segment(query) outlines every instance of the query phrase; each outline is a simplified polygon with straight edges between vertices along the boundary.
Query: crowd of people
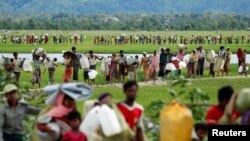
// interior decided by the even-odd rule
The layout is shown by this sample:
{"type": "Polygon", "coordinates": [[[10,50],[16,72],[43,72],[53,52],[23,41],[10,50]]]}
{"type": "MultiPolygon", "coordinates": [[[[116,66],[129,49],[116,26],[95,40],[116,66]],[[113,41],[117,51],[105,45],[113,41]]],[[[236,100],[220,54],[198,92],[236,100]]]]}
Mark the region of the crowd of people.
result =
{"type": "Polygon", "coordinates": [[[238,36],[234,37],[234,35],[228,36],[223,37],[222,34],[218,35],[198,36],[192,35],[189,37],[184,36],[180,35],[180,36],[175,35],[175,34],[171,36],[149,35],[142,34],[132,35],[127,36],[123,34],[119,36],[109,35],[95,36],[93,40],[94,44],[98,45],[127,44],[156,44],[160,45],[167,44],[178,44],[176,43],[185,44],[209,44],[213,45],[218,44],[237,44],[250,43],[250,36],[238,36]]]}
{"type": "MultiPolygon", "coordinates": [[[[49,34],[39,34],[41,35],[30,34],[24,35],[26,34],[20,35],[16,35],[12,34],[9,38],[10,43],[13,44],[25,44],[23,43],[30,44],[47,44],[50,40],[49,34]]],[[[51,40],[52,40],[54,44],[69,44],[67,43],[74,44],[83,44],[83,43],[86,38],[86,36],[82,35],[74,34],[76,35],[67,35],[59,34],[61,35],[55,34],[54,33],[51,40]]],[[[2,41],[2,43],[6,44],[8,40],[8,38],[5,34],[2,36],[0,36],[0,38],[2,41]]]]}
{"type": "MultiPolygon", "coordinates": [[[[154,35],[148,34],[150,35],[142,34],[131,35],[127,36],[126,34],[122,34],[118,36],[116,35],[104,35],[94,36],[93,40],[93,44],[96,45],[107,45],[134,44],[156,44],[160,45],[169,44],[209,44],[213,45],[218,44],[237,44],[250,43],[250,35],[234,36],[236,35],[225,36],[221,34],[215,35],[208,35],[204,36],[198,35],[193,35],[187,36],[172,34],[174,35],[167,35],[163,36],[159,35],[154,35]]],[[[24,43],[31,44],[42,44],[42,43],[46,44],[48,43],[50,38],[48,34],[34,35],[36,34],[26,35],[16,35],[12,34],[9,39],[11,44],[20,44],[24,43]]],[[[83,34],[78,35],[78,34],[71,35],[57,34],[53,34],[52,37],[51,42],[52,40],[54,44],[83,44],[84,40],[86,40],[86,36],[82,35],[83,34]]],[[[8,38],[4,33],[4,35],[0,37],[2,39],[2,43],[7,43],[8,38]]]]}
{"type": "MultiPolygon", "coordinates": [[[[35,128],[33,138],[37,141],[41,140],[52,141],[107,141],[105,140],[114,141],[144,141],[148,140],[145,134],[145,128],[143,120],[144,114],[144,109],[140,104],[136,103],[136,98],[138,95],[139,87],[136,81],[127,81],[123,86],[123,91],[125,95],[124,101],[115,103],[111,94],[106,92],[100,94],[97,100],[86,100],[84,106],[83,111],[78,111],[76,107],[76,100],[79,100],[79,94],[80,95],[80,99],[85,100],[90,96],[93,90],[88,85],[79,83],[66,83],[59,85],[52,85],[44,88],[44,92],[50,94],[46,101],[47,106],[41,112],[41,108],[36,108],[17,99],[18,91],[18,86],[11,84],[7,84],[1,93],[5,95],[6,99],[5,103],[0,107],[0,141],[22,141],[24,136],[23,132],[25,128],[22,123],[26,115],[30,114],[37,115],[39,114],[35,128]],[[82,118],[81,112],[84,113],[82,118]]],[[[243,89],[236,93],[232,86],[223,86],[218,91],[218,103],[209,108],[206,114],[206,123],[195,123],[191,130],[188,128],[182,128],[193,134],[188,135],[192,141],[205,141],[207,134],[207,127],[210,125],[250,125],[250,116],[249,112],[250,108],[249,102],[247,98],[250,94],[250,89],[243,89]],[[241,121],[237,120],[241,117],[241,121]]],[[[179,126],[182,121],[181,117],[173,123],[179,126]]],[[[167,135],[176,137],[177,136],[169,134],[167,135]]],[[[168,133],[162,133],[160,130],[160,134],[166,134],[168,133]]],[[[187,118],[184,113],[185,118],[187,118]]]]}
{"type": "MultiPolygon", "coordinates": [[[[179,48],[178,53],[172,53],[170,48],[162,48],[158,51],[154,50],[150,56],[144,51],[141,58],[139,55],[131,56],[127,56],[122,49],[118,55],[114,53],[110,56],[99,56],[94,54],[93,50],[91,50],[85,54],[77,52],[76,47],[72,47],[71,51],[64,52],[63,56],[65,69],[63,77],[63,82],[79,81],[79,69],[83,70],[82,74],[85,82],[89,84],[96,84],[95,79],[98,73],[96,65],[98,61],[101,61],[101,72],[105,75],[107,83],[120,82],[124,83],[126,77],[131,80],[138,80],[138,72],[142,69],[144,76],[143,80],[147,83],[151,78],[155,83],[157,79],[164,81],[167,76],[172,75],[177,78],[180,75],[185,75],[190,78],[202,78],[204,74],[204,69],[209,69],[209,75],[212,77],[218,76],[229,75],[230,66],[230,62],[232,55],[230,48],[220,47],[220,50],[217,54],[213,51],[205,51],[201,45],[198,48],[193,50],[191,54],[186,54],[186,48],[179,48]]],[[[43,72],[48,71],[49,79],[49,84],[54,84],[54,75],[58,66],[57,58],[50,58],[48,54],[41,48],[36,48],[32,54],[34,69],[31,81],[33,85],[37,84],[41,87],[41,76],[43,72]],[[41,65],[45,62],[45,71],[41,71],[41,65]]],[[[8,61],[5,61],[4,67],[11,77],[15,77],[18,82],[21,74],[22,67],[25,61],[25,59],[18,58],[18,52],[13,52],[13,58],[7,58],[8,61]]],[[[237,52],[238,62],[238,74],[247,76],[248,67],[246,58],[247,54],[246,50],[239,48],[237,52]]]]}

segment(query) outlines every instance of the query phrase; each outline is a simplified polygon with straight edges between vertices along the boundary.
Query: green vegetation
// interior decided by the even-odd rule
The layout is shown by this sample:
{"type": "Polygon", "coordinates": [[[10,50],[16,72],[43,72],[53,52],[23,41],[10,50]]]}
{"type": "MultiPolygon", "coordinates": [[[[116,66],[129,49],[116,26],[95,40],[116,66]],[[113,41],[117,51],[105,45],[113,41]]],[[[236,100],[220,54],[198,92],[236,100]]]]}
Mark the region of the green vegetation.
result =
{"type": "Polygon", "coordinates": [[[112,14],[91,14],[87,15],[79,14],[80,15],[74,14],[61,13],[57,14],[37,14],[17,15],[13,16],[8,13],[2,15],[0,19],[0,25],[1,29],[19,30],[22,29],[32,30],[36,29],[51,30],[126,30],[133,31],[137,30],[156,31],[179,30],[211,30],[209,31],[218,30],[245,30],[250,27],[250,16],[241,14],[239,15],[221,14],[209,12],[207,13],[201,13],[171,14],[112,14]]]}
{"type": "Polygon", "coordinates": [[[106,1],[100,0],[59,0],[61,1],[55,0],[45,0],[41,1],[33,0],[2,0],[0,7],[0,12],[4,12],[13,14],[28,13],[34,14],[55,13],[61,12],[68,13],[84,14],[89,13],[87,14],[100,13],[171,13],[169,12],[178,13],[192,13],[190,12],[200,13],[212,11],[226,13],[228,12],[233,13],[249,13],[250,8],[248,4],[249,0],[237,0],[239,1],[231,0],[221,0],[217,1],[205,0],[200,1],[198,0],[189,0],[188,2],[185,0],[174,0],[176,1],[168,0],[142,0],[144,1],[138,0],[104,0],[106,1]]]}
{"type": "MultiPolygon", "coordinates": [[[[46,30],[20,30],[16,31],[12,31],[14,35],[19,35],[34,34],[38,36],[42,34],[49,34],[49,40],[48,44],[44,44],[38,45],[22,43],[24,44],[10,44],[10,39],[11,33],[6,34],[8,40],[6,44],[0,42],[0,53],[11,53],[16,51],[20,53],[30,53],[34,48],[38,47],[42,47],[49,53],[60,53],[64,50],[71,50],[71,46],[76,46],[79,52],[87,52],[90,50],[94,50],[95,53],[106,53],[110,54],[113,52],[118,53],[122,49],[127,53],[135,53],[140,54],[145,51],[149,53],[152,53],[154,49],[158,50],[160,46],[169,47],[173,53],[177,52],[177,45],[168,43],[160,45],[154,44],[136,44],[114,45],[114,41],[112,45],[94,45],[93,42],[95,36],[103,36],[107,35],[114,36],[118,36],[124,33],[128,36],[133,35],[140,34],[138,35],[144,34],[148,36],[160,35],[163,38],[171,36],[174,34],[176,34],[178,38],[181,36],[188,38],[192,36],[192,35],[197,36],[206,36],[213,35],[215,36],[220,34],[224,37],[233,35],[233,43],[234,43],[236,37],[240,36],[240,43],[238,44],[224,44],[224,39],[222,44],[211,45],[206,43],[207,44],[203,45],[205,50],[209,50],[214,49],[212,50],[218,51],[220,46],[222,45],[226,47],[230,47],[233,53],[236,53],[238,48],[240,47],[244,49],[249,50],[250,44],[245,41],[242,45],[241,42],[241,36],[245,36],[245,40],[248,38],[249,32],[245,31],[169,31],[163,32],[157,31],[159,32],[139,31],[78,31],[60,31],[54,30],[50,31],[46,30]],[[87,37],[83,42],[83,44],[78,43],[78,45],[70,44],[68,40],[68,44],[64,43],[60,44],[54,44],[52,38],[53,34],[62,35],[69,37],[73,36],[74,34],[83,35],[87,37]]],[[[191,49],[197,48],[200,44],[193,44],[188,46],[188,54],[193,50],[191,49]]],[[[3,36],[4,32],[0,35],[3,36]]],[[[179,39],[177,42],[180,43],[179,39]]]]}

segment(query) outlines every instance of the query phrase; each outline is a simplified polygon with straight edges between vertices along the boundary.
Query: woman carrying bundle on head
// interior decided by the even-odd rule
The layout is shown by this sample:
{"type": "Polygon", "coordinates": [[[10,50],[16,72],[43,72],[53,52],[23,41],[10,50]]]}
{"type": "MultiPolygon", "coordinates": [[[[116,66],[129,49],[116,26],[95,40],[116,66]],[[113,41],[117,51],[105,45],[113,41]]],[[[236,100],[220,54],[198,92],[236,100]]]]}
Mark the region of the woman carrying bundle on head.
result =
{"type": "Polygon", "coordinates": [[[33,85],[33,88],[35,84],[38,84],[40,89],[41,84],[41,64],[43,63],[47,56],[46,55],[44,52],[45,51],[41,48],[39,48],[34,50],[32,55],[33,57],[34,66],[35,70],[33,74],[33,76],[31,80],[31,81],[33,85]],[[41,60],[40,61],[40,56],[43,59],[41,60]]]}

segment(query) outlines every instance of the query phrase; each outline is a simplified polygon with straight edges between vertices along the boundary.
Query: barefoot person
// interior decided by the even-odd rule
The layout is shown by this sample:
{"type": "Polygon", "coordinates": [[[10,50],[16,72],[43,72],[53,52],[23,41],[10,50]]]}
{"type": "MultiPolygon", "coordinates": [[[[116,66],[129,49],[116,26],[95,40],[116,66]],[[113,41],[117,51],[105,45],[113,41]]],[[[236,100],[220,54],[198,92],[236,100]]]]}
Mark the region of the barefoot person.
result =
{"type": "Polygon", "coordinates": [[[224,70],[222,73],[223,75],[225,71],[226,75],[227,76],[228,76],[229,68],[229,66],[232,54],[230,50],[230,48],[227,48],[225,57],[224,70]]]}
{"type": "Polygon", "coordinates": [[[64,63],[65,67],[64,76],[63,78],[64,82],[70,82],[71,81],[72,73],[72,65],[73,67],[71,56],[67,54],[65,54],[64,57],[64,63]]]}
{"type": "Polygon", "coordinates": [[[93,50],[92,50],[90,51],[89,52],[89,57],[88,57],[90,68],[89,69],[97,70],[96,69],[96,60],[102,60],[103,58],[104,57],[99,57],[93,54],[93,50]]]}
{"type": "Polygon", "coordinates": [[[150,67],[149,62],[149,58],[147,57],[147,53],[145,52],[143,52],[143,56],[141,60],[141,64],[139,70],[141,67],[142,66],[143,66],[144,78],[146,83],[147,83],[149,79],[150,67]]]}
{"type": "Polygon", "coordinates": [[[191,55],[190,56],[188,66],[188,74],[190,78],[193,78],[197,76],[195,75],[196,73],[198,59],[198,55],[196,54],[196,50],[193,50],[191,55]]]}
{"type": "Polygon", "coordinates": [[[72,51],[77,57],[77,59],[72,59],[73,67],[73,79],[74,81],[78,81],[78,74],[79,70],[81,67],[80,63],[79,58],[81,58],[81,54],[79,53],[77,53],[76,48],[77,47],[72,47],[72,51]]]}
{"type": "Polygon", "coordinates": [[[119,81],[123,83],[124,83],[126,72],[127,74],[127,70],[126,57],[124,54],[124,51],[122,50],[120,50],[119,61],[119,81]]]}
{"type": "Polygon", "coordinates": [[[21,73],[21,62],[22,60],[18,58],[18,53],[16,52],[13,53],[14,58],[14,62],[15,66],[13,71],[15,75],[16,81],[19,82],[19,80],[21,73]]]}
{"type": "Polygon", "coordinates": [[[34,71],[33,76],[31,80],[31,81],[33,85],[33,88],[35,84],[38,84],[39,85],[39,89],[41,85],[41,65],[44,61],[46,57],[45,53],[42,57],[42,60],[40,60],[40,56],[38,56],[35,54],[36,50],[33,52],[33,61],[35,70],[34,71]]]}
{"type": "Polygon", "coordinates": [[[156,78],[159,66],[159,56],[157,54],[156,50],[155,50],[152,57],[151,58],[150,71],[150,75],[154,81],[155,82],[156,82],[156,78]]]}

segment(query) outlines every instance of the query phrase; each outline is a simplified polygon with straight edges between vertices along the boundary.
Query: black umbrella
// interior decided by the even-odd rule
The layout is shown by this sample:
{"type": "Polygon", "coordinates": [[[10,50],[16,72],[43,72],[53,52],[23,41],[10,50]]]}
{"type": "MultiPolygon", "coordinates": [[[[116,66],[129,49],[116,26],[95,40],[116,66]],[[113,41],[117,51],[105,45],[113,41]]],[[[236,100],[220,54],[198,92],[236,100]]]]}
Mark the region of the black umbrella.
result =
{"type": "Polygon", "coordinates": [[[67,56],[65,55],[71,56],[72,60],[76,60],[79,61],[79,60],[78,56],[74,53],[70,51],[67,51],[63,53],[63,57],[67,56]]]}

